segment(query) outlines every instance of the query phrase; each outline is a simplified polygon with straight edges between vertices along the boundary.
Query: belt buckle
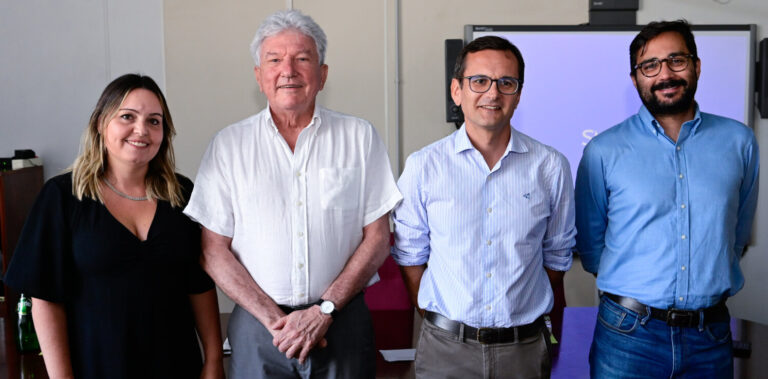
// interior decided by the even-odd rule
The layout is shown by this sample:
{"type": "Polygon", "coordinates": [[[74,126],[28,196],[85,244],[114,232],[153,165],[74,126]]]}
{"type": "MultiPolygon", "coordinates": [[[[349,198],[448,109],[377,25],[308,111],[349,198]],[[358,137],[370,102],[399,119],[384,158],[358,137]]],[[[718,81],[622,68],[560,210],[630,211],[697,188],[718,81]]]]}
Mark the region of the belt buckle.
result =
{"type": "Polygon", "coordinates": [[[667,311],[666,322],[668,326],[691,326],[693,319],[694,314],[690,311],[680,310],[675,309],[671,309],[667,311]]]}
{"type": "Polygon", "coordinates": [[[492,337],[495,335],[494,330],[493,328],[486,328],[480,327],[482,328],[477,328],[476,336],[476,340],[480,343],[483,344],[487,344],[495,342],[495,339],[492,337]]]}

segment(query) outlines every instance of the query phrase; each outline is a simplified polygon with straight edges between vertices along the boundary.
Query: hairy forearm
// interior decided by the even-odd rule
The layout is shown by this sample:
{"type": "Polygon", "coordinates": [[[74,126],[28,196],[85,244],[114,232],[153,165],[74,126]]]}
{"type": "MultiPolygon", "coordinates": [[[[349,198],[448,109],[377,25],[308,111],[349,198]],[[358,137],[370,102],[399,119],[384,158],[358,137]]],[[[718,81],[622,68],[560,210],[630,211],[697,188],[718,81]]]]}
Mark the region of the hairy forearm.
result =
{"type": "Polygon", "coordinates": [[[421,264],[423,265],[411,266],[400,266],[400,270],[411,302],[421,315],[424,316],[424,310],[418,307],[418,294],[420,286],[420,282],[428,264],[421,264]]]}
{"type": "MultiPolygon", "coordinates": [[[[389,228],[388,215],[385,215],[363,228],[363,237],[361,243],[347,262],[342,271],[322,295],[323,299],[333,302],[337,309],[341,309],[361,290],[382,264],[388,253],[389,239],[389,228]]],[[[289,358],[297,358],[302,364],[311,350],[317,346],[324,347],[327,343],[324,337],[332,321],[331,317],[321,313],[318,306],[314,306],[307,309],[295,311],[278,321],[274,326],[277,331],[274,335],[273,344],[289,358]]]]}
{"type": "Polygon", "coordinates": [[[66,312],[63,305],[35,298],[32,298],[32,314],[39,343],[49,377],[59,379],[70,378],[74,378],[71,364],[66,321],[67,319],[66,312]]]}
{"type": "Polygon", "coordinates": [[[277,305],[258,285],[244,267],[235,257],[230,248],[231,239],[220,235],[203,228],[202,242],[203,252],[201,263],[204,269],[216,283],[230,298],[255,317],[268,328],[284,314],[277,305]]]}
{"type": "Polygon", "coordinates": [[[363,238],[360,244],[349,260],[340,274],[323,294],[323,299],[332,301],[340,309],[349,302],[354,295],[360,292],[383,263],[389,252],[390,235],[388,214],[386,214],[363,228],[363,238]]]}

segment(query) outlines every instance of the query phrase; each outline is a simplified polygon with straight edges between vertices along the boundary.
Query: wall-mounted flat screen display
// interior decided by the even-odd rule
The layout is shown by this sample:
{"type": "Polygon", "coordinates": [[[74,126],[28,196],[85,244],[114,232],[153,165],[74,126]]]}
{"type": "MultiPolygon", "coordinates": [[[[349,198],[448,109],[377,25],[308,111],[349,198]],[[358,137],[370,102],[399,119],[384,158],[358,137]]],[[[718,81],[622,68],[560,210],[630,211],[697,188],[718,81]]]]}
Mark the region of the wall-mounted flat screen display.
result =
{"type": "MultiPolygon", "coordinates": [[[[630,78],[629,45],[641,26],[616,27],[578,26],[494,26],[466,25],[465,30],[465,42],[487,35],[496,35],[508,39],[521,50],[525,63],[525,79],[520,102],[511,122],[515,128],[559,150],[569,159],[574,175],[584,146],[594,136],[637,112],[642,104],[630,78]]],[[[755,25],[708,25],[693,27],[701,64],[701,73],[695,98],[702,111],[730,117],[752,126],[754,105],[754,61],[755,25]]]]}

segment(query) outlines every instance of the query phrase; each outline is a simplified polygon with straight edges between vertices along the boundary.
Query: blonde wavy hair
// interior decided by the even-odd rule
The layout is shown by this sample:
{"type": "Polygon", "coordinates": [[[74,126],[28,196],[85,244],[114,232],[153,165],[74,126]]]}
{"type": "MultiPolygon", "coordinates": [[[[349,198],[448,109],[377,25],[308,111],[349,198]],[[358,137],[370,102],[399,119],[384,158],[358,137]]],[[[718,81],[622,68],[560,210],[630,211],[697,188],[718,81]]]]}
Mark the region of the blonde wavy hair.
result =
{"type": "Polygon", "coordinates": [[[172,140],[176,133],[165,98],[160,89],[151,77],[135,74],[126,74],[109,83],[102,93],[92,114],[82,138],[80,153],[71,167],[73,182],[73,195],[79,199],[89,198],[103,203],[100,183],[105,176],[107,165],[107,153],[102,132],[107,125],[116,115],[121,105],[129,93],[136,89],[147,89],[157,96],[163,111],[163,140],[157,154],[149,163],[149,167],[145,178],[146,194],[148,198],[168,201],[174,207],[180,207],[184,205],[182,190],[175,173],[175,161],[172,140]]]}

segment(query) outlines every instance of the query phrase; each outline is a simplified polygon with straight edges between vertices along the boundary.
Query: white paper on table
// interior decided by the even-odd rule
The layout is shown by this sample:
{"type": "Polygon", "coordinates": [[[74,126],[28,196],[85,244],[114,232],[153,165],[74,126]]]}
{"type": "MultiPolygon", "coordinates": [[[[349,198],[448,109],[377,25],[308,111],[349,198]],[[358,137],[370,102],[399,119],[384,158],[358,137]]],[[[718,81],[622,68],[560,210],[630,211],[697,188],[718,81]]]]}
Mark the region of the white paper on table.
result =
{"type": "Polygon", "coordinates": [[[415,361],[415,355],[416,349],[393,349],[391,350],[380,350],[380,351],[384,358],[387,362],[402,361],[415,361]]]}

